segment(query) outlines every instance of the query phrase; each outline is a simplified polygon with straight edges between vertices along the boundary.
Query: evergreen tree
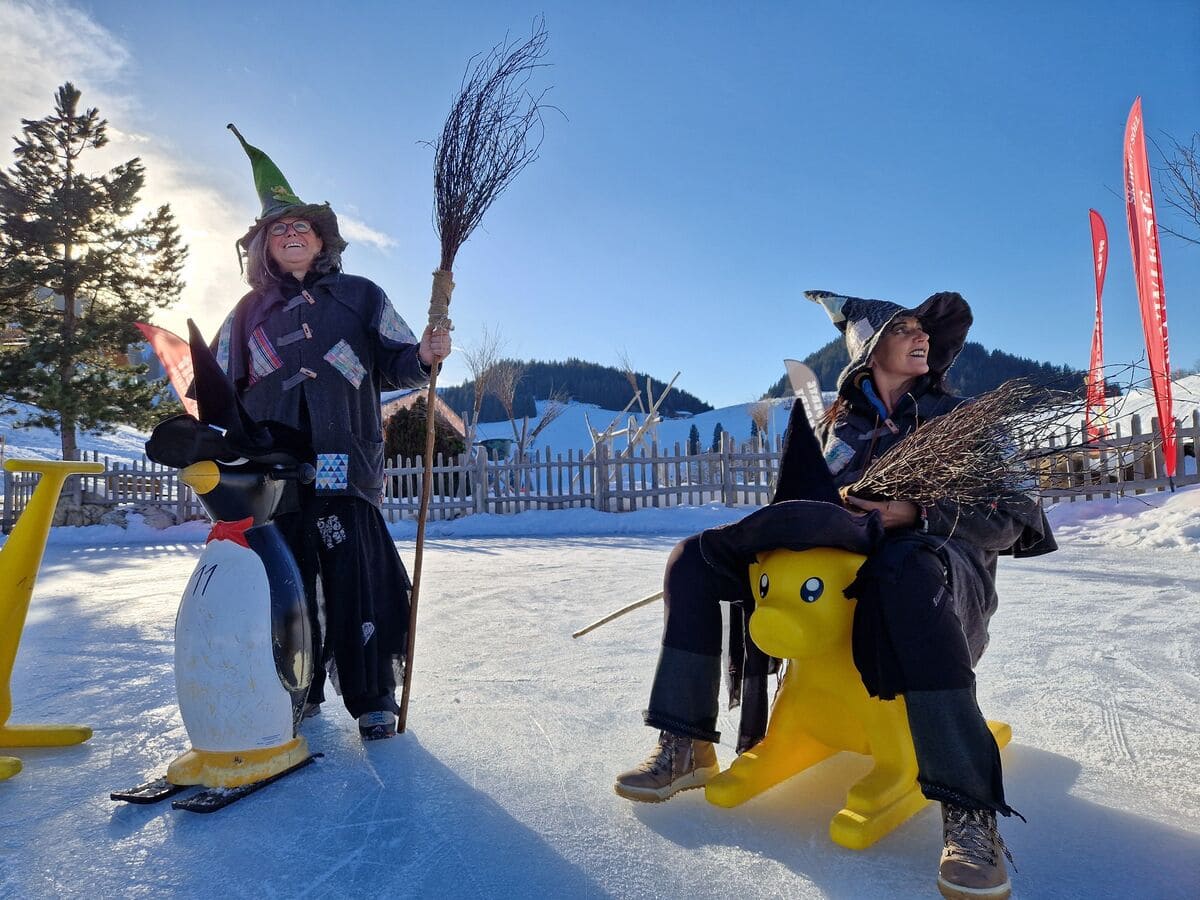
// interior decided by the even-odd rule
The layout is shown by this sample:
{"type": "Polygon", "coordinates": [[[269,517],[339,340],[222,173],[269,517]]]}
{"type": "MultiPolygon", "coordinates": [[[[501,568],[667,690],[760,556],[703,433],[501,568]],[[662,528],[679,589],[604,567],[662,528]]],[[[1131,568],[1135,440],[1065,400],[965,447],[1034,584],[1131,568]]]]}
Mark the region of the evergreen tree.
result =
{"type": "Polygon", "coordinates": [[[701,440],[699,431],[697,425],[692,423],[687,441],[687,453],[690,455],[698,455],[701,451],[701,440]]]}
{"type": "MultiPolygon", "coordinates": [[[[409,459],[424,455],[426,444],[426,429],[427,407],[426,398],[422,394],[410,408],[397,410],[386,422],[384,428],[384,451],[386,459],[409,459]]],[[[466,443],[440,412],[436,418],[434,460],[440,453],[446,461],[464,452],[466,443]]]]}
{"type": "Polygon", "coordinates": [[[723,427],[719,421],[715,426],[712,438],[711,451],[716,452],[720,451],[722,446],[722,436],[724,432],[723,427]]]}
{"type": "Polygon", "coordinates": [[[179,276],[185,255],[169,207],[164,205],[137,222],[131,218],[144,183],[144,169],[137,157],[101,175],[87,175],[82,168],[84,154],[107,144],[107,123],[94,108],[79,112],[80,93],[69,81],[56,91],[54,112],[42,120],[22,120],[23,137],[16,138],[16,164],[7,172],[0,171],[0,312],[22,329],[28,343],[0,352],[0,396],[41,409],[24,417],[17,424],[58,429],[64,459],[78,458],[76,430],[104,432],[123,422],[147,428],[160,416],[154,405],[167,395],[165,382],[143,382],[146,365],[130,365],[126,348],[142,339],[133,323],[148,320],[152,311],[175,303],[183,286],[179,276]]]}
{"type": "Polygon", "coordinates": [[[758,437],[759,433],[759,429],[756,421],[752,419],[751,422],[750,433],[751,441],[758,437]]]}

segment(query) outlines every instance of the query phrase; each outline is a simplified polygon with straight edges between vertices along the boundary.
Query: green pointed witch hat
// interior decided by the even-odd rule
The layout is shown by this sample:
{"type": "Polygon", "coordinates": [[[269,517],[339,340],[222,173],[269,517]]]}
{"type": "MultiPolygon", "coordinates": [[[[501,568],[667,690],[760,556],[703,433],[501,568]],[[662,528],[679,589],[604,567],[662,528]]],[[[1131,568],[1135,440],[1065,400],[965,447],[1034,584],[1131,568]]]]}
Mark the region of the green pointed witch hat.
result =
{"type": "Polygon", "coordinates": [[[262,213],[246,233],[237,243],[243,250],[247,250],[252,239],[259,230],[271,222],[283,216],[302,217],[312,222],[327,248],[340,253],[347,245],[338,228],[336,215],[328,204],[306,204],[298,197],[274,162],[260,149],[249,144],[232,123],[226,126],[235,134],[250,160],[256,189],[262,204],[262,213]]]}

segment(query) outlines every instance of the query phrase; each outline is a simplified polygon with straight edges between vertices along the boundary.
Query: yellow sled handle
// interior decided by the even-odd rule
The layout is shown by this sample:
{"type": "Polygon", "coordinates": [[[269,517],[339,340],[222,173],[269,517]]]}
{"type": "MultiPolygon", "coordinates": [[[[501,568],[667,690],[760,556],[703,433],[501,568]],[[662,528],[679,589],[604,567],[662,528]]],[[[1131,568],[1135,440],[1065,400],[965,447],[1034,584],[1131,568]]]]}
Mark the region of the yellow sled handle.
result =
{"type": "Polygon", "coordinates": [[[0,746],[54,746],[77,743],[91,736],[91,729],[81,726],[7,726],[12,709],[10,687],[10,678],[34,585],[43,556],[54,511],[66,478],[75,474],[97,474],[104,471],[104,465],[97,462],[8,459],[2,467],[9,472],[34,472],[42,475],[29,501],[0,552],[0,746]]]}

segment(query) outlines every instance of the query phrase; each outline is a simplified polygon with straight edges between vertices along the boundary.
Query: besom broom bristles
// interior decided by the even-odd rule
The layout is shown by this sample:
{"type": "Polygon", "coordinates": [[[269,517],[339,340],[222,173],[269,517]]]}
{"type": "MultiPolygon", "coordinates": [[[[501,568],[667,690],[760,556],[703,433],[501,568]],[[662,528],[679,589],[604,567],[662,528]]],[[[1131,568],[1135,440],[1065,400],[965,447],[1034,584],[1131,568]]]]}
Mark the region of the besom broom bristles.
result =
{"type": "MultiPolygon", "coordinates": [[[[1034,497],[1047,491],[1073,488],[1081,477],[1080,467],[1107,456],[1114,467],[1125,468],[1139,463],[1156,449],[1156,445],[1142,445],[1135,451],[1126,439],[1066,440],[1067,424],[1083,418],[1087,400],[1079,384],[1060,382],[1066,389],[1015,378],[925,423],[876,459],[847,493],[871,499],[904,499],[925,507],[942,500],[961,506],[977,506],[1034,497]]],[[[1118,416],[1119,399],[1109,415],[1118,416]]]]}

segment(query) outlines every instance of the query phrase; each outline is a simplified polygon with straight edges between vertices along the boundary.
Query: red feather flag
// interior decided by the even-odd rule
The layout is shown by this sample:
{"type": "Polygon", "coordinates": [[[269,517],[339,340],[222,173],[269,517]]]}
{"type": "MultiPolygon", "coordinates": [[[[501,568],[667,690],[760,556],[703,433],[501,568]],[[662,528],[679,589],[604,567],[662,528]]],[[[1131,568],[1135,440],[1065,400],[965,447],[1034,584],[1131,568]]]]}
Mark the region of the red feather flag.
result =
{"type": "Polygon", "coordinates": [[[1088,375],[1085,420],[1087,440],[1092,441],[1106,437],[1106,421],[1105,386],[1103,374],[1103,330],[1102,295],[1108,256],[1108,241],[1106,227],[1101,215],[1092,208],[1089,212],[1091,230],[1096,294],[1095,316],[1088,375]]]}
{"type": "Polygon", "coordinates": [[[1176,439],[1172,405],[1165,292],[1149,169],[1145,146],[1141,101],[1139,96],[1133,104],[1127,123],[1124,145],[1124,164],[1127,219],[1143,328],[1158,416],[1166,474],[1173,481],[1176,469],[1176,439]]]}

